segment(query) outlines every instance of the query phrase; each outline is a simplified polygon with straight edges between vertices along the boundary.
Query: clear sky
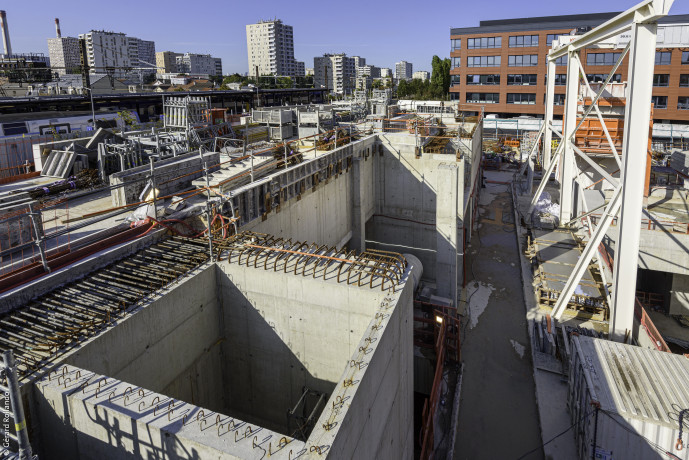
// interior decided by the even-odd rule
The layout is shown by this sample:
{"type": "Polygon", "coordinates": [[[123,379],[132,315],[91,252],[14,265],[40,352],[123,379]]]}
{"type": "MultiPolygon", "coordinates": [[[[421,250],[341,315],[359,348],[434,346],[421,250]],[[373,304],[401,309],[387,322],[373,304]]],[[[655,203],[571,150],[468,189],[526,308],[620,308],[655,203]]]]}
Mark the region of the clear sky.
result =
{"type": "MultiPolygon", "coordinates": [[[[305,0],[217,0],[213,1],[149,0],[78,1],[74,0],[9,0],[0,4],[7,12],[13,53],[42,52],[48,54],[46,38],[55,37],[54,18],[59,17],[63,36],[77,36],[92,29],[121,32],[143,39],[156,41],[156,51],[208,53],[223,59],[223,73],[248,72],[245,25],[263,19],[277,18],[294,27],[295,58],[305,62],[306,67],[313,67],[313,58],[327,52],[340,52],[365,57],[368,64],[393,68],[396,61],[405,60],[413,63],[415,70],[430,70],[431,56],[449,57],[449,28],[478,26],[480,20],[486,20],[553,15],[624,11],[638,2],[627,0],[470,0],[441,1],[375,0],[367,1],[353,0],[340,2],[305,0]]],[[[670,14],[689,14],[689,1],[676,0],[670,14]]]]}

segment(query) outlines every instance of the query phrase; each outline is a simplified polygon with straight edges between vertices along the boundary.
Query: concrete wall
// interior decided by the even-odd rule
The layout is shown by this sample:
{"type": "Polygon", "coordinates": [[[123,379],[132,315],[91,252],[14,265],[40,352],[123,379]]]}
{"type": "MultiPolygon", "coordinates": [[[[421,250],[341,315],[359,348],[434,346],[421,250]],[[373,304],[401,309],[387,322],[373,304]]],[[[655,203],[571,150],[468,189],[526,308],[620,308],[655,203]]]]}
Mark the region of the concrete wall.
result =
{"type": "Polygon", "coordinates": [[[116,326],[103,332],[63,359],[65,363],[119,379],[183,400],[217,410],[224,409],[221,370],[222,359],[219,341],[222,337],[221,314],[216,295],[215,266],[205,266],[194,276],[158,296],[148,304],[116,326]]]}
{"type": "Polygon", "coordinates": [[[287,433],[286,410],[293,408],[301,396],[303,387],[330,394],[349,360],[384,293],[379,290],[372,290],[320,279],[260,269],[252,270],[226,262],[219,262],[218,281],[223,304],[226,339],[222,344],[225,358],[224,377],[228,400],[227,412],[279,432],[287,433]]]}
{"type": "MultiPolygon", "coordinates": [[[[281,206],[280,212],[272,210],[265,221],[256,219],[241,227],[240,230],[248,230],[269,234],[287,239],[314,242],[340,247],[346,244],[352,236],[352,213],[353,187],[352,167],[350,171],[334,177],[327,183],[322,182],[313,190],[309,188],[303,192],[300,200],[294,197],[281,206]]],[[[370,156],[363,162],[362,175],[365,189],[361,196],[362,202],[361,207],[371,214],[374,206],[374,195],[372,191],[373,179],[375,136],[372,136],[354,145],[354,157],[362,157],[367,149],[370,156]]]]}
{"type": "MultiPolygon", "coordinates": [[[[198,406],[171,399],[167,396],[112,377],[69,366],[65,375],[70,380],[66,381],[55,376],[38,381],[34,388],[37,410],[43,429],[41,459],[92,459],[96,460],[111,459],[195,459],[263,459],[269,449],[275,458],[286,459],[303,450],[304,443],[293,439],[280,449],[280,435],[268,430],[198,406]]],[[[62,368],[58,368],[57,375],[62,375],[62,368]]]]}
{"type": "Polygon", "coordinates": [[[387,301],[377,305],[377,314],[368,326],[362,338],[351,357],[353,361],[364,360],[364,365],[346,370],[307,442],[307,446],[329,446],[327,453],[329,459],[412,459],[414,452],[413,419],[413,333],[412,325],[413,287],[409,281],[400,292],[386,295],[387,301]],[[359,352],[362,348],[371,349],[371,353],[362,357],[359,352]],[[346,386],[344,381],[351,377],[352,385],[346,386]],[[374,330],[379,321],[382,328],[374,330]],[[331,429],[324,428],[330,422],[331,429]],[[340,406],[337,401],[344,401],[340,406]],[[372,339],[369,344],[367,337],[372,339]]]}
{"type": "MultiPolygon", "coordinates": [[[[639,268],[672,273],[682,275],[689,275],[689,235],[661,230],[659,226],[657,230],[650,230],[642,228],[640,234],[639,257],[639,268]]],[[[613,257],[619,230],[619,226],[612,226],[608,229],[606,244],[613,257]]]]}
{"type": "MultiPolygon", "coordinates": [[[[424,267],[424,278],[436,279],[436,261],[437,239],[436,219],[437,205],[436,197],[440,175],[439,164],[457,164],[462,172],[463,162],[456,162],[455,155],[425,154],[420,158],[415,157],[413,136],[393,134],[382,134],[379,136],[384,150],[384,156],[377,158],[378,165],[376,169],[375,185],[376,209],[372,220],[367,223],[367,242],[373,246],[386,250],[411,253],[420,259],[424,267]]],[[[454,200],[458,222],[458,232],[461,236],[464,201],[464,173],[459,173],[457,179],[457,199],[454,200]]],[[[461,250],[461,245],[456,248],[461,250]]]]}
{"type": "Polygon", "coordinates": [[[687,275],[674,274],[672,280],[672,286],[669,309],[669,314],[674,315],[685,315],[689,316],[689,276],[687,275]]]}
{"type": "MultiPolygon", "coordinates": [[[[154,165],[155,179],[156,185],[160,192],[160,196],[165,196],[191,186],[192,181],[204,175],[202,162],[197,151],[157,162],[154,165]],[[175,180],[170,179],[187,174],[190,174],[175,180]]],[[[126,184],[111,191],[113,206],[121,206],[140,201],[139,196],[147,184],[146,178],[150,175],[150,165],[144,165],[110,175],[110,186],[126,184]]],[[[219,164],[219,153],[211,152],[204,154],[204,160],[209,166],[219,164]]],[[[211,172],[218,168],[210,168],[211,172]]]]}

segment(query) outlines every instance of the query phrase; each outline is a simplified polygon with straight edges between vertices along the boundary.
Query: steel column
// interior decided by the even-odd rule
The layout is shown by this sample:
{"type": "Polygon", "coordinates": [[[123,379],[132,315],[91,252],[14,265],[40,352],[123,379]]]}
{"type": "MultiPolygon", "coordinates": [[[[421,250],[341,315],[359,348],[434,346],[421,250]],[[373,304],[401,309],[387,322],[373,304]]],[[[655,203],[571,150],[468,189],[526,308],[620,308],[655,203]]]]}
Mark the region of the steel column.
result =
{"type": "Polygon", "coordinates": [[[634,23],[632,27],[631,48],[629,60],[629,74],[633,76],[628,85],[623,145],[622,174],[622,202],[619,229],[614,260],[614,284],[613,301],[610,318],[610,329],[612,338],[617,341],[627,341],[633,329],[634,308],[640,235],[649,131],[648,126],[651,110],[652,83],[654,68],[648,64],[654,62],[656,39],[657,23],[634,23]]]}
{"type": "Polygon", "coordinates": [[[550,165],[552,144],[552,132],[551,130],[553,118],[554,102],[554,91],[556,71],[556,67],[555,60],[548,60],[547,65],[546,97],[544,123],[545,127],[545,133],[543,150],[542,167],[545,170],[550,165]]]}
{"type": "Polygon", "coordinates": [[[562,160],[560,164],[560,209],[559,222],[566,222],[572,219],[573,213],[573,197],[575,160],[573,147],[576,128],[577,101],[579,80],[579,70],[578,63],[575,61],[579,59],[579,52],[569,52],[568,57],[566,91],[563,125],[563,138],[564,148],[562,160]]]}

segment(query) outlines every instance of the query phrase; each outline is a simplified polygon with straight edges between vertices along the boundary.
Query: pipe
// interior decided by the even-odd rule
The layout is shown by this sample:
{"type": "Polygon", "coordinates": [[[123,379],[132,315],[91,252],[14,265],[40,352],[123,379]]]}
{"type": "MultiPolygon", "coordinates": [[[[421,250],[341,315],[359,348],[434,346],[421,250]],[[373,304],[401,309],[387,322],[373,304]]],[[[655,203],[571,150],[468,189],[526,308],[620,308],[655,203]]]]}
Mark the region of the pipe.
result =
{"type": "Polygon", "coordinates": [[[59,21],[59,18],[55,18],[56,36],[57,38],[61,38],[61,33],[59,21]]]}
{"type": "Polygon", "coordinates": [[[12,53],[9,32],[7,19],[5,10],[0,10],[0,26],[2,30],[4,50],[4,54],[8,57],[10,57],[12,53]]]}

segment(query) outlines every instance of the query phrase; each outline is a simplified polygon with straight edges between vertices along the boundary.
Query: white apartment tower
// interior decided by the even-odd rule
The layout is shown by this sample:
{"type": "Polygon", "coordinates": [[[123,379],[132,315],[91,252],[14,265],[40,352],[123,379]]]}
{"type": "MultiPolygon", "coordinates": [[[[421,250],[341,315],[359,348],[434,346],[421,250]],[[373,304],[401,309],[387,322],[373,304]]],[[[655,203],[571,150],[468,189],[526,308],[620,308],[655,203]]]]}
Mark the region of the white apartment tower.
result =
{"type": "Polygon", "coordinates": [[[293,27],[285,24],[280,20],[262,20],[255,24],[246,25],[248,62],[250,75],[255,75],[257,67],[260,75],[297,76],[303,66],[298,64],[294,57],[294,50],[293,27]]]}
{"type": "Polygon", "coordinates": [[[49,56],[52,69],[60,75],[64,75],[70,73],[79,73],[81,67],[80,66],[79,39],[75,37],[58,37],[47,39],[48,44],[49,56]]]}
{"type": "Polygon", "coordinates": [[[347,57],[345,53],[338,54],[325,54],[323,57],[314,57],[314,88],[325,88],[332,92],[343,94],[354,89],[356,81],[356,72],[355,59],[352,57],[347,57]]]}
{"type": "Polygon", "coordinates": [[[222,66],[221,59],[213,57],[208,54],[202,54],[186,53],[183,55],[176,56],[176,67],[178,72],[182,73],[186,73],[194,75],[222,76],[222,66]]]}
{"type": "Polygon", "coordinates": [[[146,68],[142,72],[145,74],[151,74],[156,73],[156,60],[155,43],[152,41],[143,40],[133,37],[127,37],[128,43],[128,49],[129,59],[133,67],[146,68]]]}
{"type": "Polygon", "coordinates": [[[411,80],[413,72],[412,67],[412,63],[405,61],[400,61],[395,64],[395,78],[398,80],[411,80]]]}
{"type": "Polygon", "coordinates": [[[124,77],[126,73],[126,68],[132,67],[129,50],[129,41],[127,36],[122,33],[99,31],[92,31],[85,34],[80,34],[79,38],[85,40],[89,66],[92,73],[110,73],[116,77],[124,77]]]}

